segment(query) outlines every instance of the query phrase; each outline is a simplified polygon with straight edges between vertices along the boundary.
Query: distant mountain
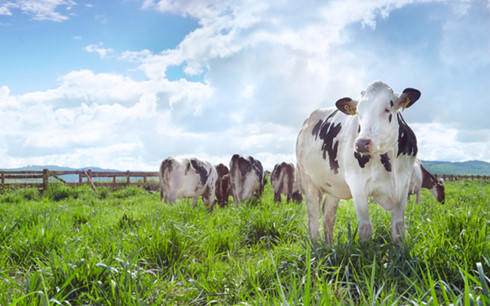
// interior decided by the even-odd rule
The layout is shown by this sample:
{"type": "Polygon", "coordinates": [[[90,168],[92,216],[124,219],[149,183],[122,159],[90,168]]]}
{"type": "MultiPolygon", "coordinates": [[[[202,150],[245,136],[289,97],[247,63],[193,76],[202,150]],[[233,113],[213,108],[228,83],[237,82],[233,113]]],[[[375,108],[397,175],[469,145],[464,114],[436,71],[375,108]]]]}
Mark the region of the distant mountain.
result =
{"type": "Polygon", "coordinates": [[[474,161],[456,162],[434,161],[421,161],[424,167],[430,172],[434,174],[461,175],[483,175],[490,176],[490,163],[482,161],[478,161],[474,161]]]}

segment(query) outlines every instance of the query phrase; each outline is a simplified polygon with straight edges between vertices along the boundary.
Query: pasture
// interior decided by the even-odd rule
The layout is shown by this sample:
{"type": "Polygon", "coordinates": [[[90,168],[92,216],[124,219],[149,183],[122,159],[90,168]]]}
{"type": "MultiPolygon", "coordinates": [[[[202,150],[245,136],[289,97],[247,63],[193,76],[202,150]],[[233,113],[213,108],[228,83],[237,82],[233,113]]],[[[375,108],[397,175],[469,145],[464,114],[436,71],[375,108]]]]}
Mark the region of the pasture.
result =
{"type": "Polygon", "coordinates": [[[359,244],[356,230],[357,224],[352,201],[341,201],[336,220],[333,246],[308,240],[305,204],[287,204],[284,196],[281,203],[274,205],[272,187],[267,183],[264,195],[257,201],[236,208],[234,204],[209,212],[201,203],[193,208],[192,201],[180,200],[174,206],[160,202],[158,193],[152,194],[135,187],[111,191],[105,188],[91,189],[87,186],[72,188],[54,184],[42,195],[33,189],[0,192],[0,305],[77,305],[81,304],[102,305],[257,305],[404,304],[435,305],[439,304],[480,305],[490,304],[490,182],[486,180],[447,182],[446,188],[447,202],[441,206],[426,189],[422,194],[421,205],[417,206],[413,197],[410,201],[405,217],[407,236],[405,243],[399,246],[392,243],[390,235],[390,215],[376,204],[369,204],[374,227],[373,240],[359,244]]]}

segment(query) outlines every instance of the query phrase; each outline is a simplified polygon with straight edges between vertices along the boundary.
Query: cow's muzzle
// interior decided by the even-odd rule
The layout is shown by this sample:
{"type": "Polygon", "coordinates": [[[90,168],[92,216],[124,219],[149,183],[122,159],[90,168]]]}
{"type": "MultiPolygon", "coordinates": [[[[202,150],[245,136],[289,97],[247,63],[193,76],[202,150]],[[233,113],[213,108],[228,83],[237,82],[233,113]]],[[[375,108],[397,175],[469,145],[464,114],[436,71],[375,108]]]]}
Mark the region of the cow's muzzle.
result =
{"type": "Polygon", "coordinates": [[[355,144],[355,150],[359,153],[370,153],[372,148],[372,141],[369,139],[358,139],[355,144]]]}

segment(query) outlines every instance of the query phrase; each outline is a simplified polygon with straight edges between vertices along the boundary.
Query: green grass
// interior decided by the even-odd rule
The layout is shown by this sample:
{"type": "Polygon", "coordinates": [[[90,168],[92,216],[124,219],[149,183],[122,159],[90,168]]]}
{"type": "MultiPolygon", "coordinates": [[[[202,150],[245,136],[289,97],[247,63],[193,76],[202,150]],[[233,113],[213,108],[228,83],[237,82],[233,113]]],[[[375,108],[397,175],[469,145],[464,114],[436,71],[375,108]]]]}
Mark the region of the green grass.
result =
{"type": "Polygon", "coordinates": [[[200,202],[198,207],[192,206],[192,201],[180,200],[174,205],[160,202],[158,193],[150,194],[141,189],[131,187],[114,191],[103,188],[93,190],[86,186],[73,189],[56,184],[42,195],[33,189],[6,191],[0,194],[0,305],[209,305],[300,305],[359,304],[490,305],[490,217],[489,213],[490,181],[460,181],[446,183],[447,201],[442,206],[425,190],[419,207],[412,200],[406,212],[407,238],[403,245],[395,245],[390,238],[390,214],[375,204],[369,204],[374,227],[373,240],[362,243],[358,242],[355,213],[352,201],[342,201],[337,214],[333,246],[311,241],[307,237],[305,204],[274,203],[272,191],[268,184],[264,195],[257,202],[217,209],[210,213],[200,202]]]}

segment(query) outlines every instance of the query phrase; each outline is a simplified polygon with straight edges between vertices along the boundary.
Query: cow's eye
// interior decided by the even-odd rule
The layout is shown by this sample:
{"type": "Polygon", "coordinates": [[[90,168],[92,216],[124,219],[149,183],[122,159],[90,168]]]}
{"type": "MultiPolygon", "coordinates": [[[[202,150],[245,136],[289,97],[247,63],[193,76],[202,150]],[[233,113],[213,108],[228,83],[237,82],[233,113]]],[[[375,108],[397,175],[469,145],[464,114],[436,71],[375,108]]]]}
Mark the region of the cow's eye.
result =
{"type": "Polygon", "coordinates": [[[386,107],[388,108],[385,108],[385,112],[386,114],[390,113],[390,108],[386,107]]]}

